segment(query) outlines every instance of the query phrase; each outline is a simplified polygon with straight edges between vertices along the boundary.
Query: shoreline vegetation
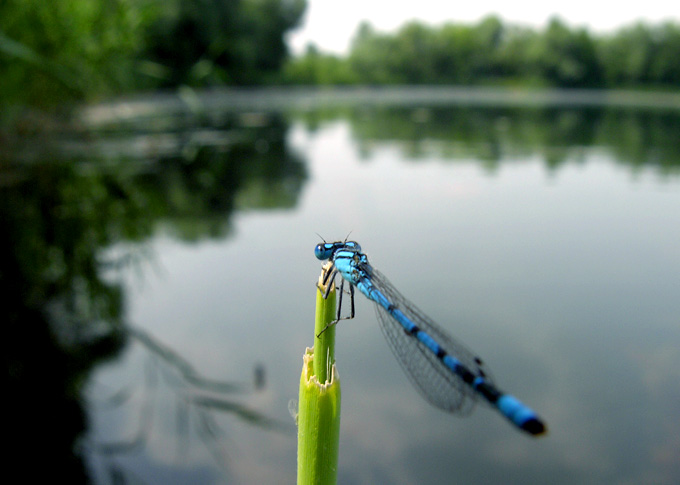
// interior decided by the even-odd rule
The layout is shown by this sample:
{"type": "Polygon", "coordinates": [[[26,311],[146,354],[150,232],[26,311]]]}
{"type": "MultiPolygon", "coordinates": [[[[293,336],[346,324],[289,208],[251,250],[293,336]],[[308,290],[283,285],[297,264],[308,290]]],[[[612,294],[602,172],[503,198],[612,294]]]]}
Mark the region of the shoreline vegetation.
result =
{"type": "Polygon", "coordinates": [[[665,111],[680,111],[680,92],[600,89],[567,89],[524,87],[511,87],[418,85],[410,86],[354,86],[299,86],[221,87],[195,91],[190,89],[150,93],[140,93],[82,106],[76,111],[77,119],[85,125],[93,128],[149,117],[183,115],[204,115],[223,112],[240,111],[267,112],[285,110],[306,111],[347,107],[388,106],[399,107],[419,107],[425,105],[453,105],[461,107],[544,108],[570,107],[575,108],[628,108],[665,111]]]}
{"type": "Polygon", "coordinates": [[[64,112],[64,107],[122,97],[148,96],[187,99],[186,93],[200,100],[207,96],[238,104],[257,86],[258,95],[276,104],[281,96],[292,96],[298,105],[347,101],[370,102],[375,91],[381,91],[380,99],[404,103],[443,98],[460,103],[584,104],[676,107],[680,86],[680,24],[669,22],[655,24],[635,23],[608,34],[593,34],[582,28],[572,28],[556,17],[542,30],[505,23],[497,16],[489,16],[474,24],[450,22],[435,26],[410,21],[394,32],[379,32],[366,22],[359,26],[346,56],[327,54],[310,44],[304,54],[292,57],[285,42],[285,36],[299,25],[307,6],[306,0],[73,0],[69,2],[44,2],[40,0],[8,0],[0,8],[0,131],[11,131],[30,112],[64,112]]]}
{"type": "Polygon", "coordinates": [[[556,16],[542,30],[503,22],[498,16],[488,16],[476,24],[465,24],[450,22],[435,26],[413,21],[405,24],[395,32],[385,33],[377,31],[367,21],[359,26],[347,55],[341,56],[324,53],[311,44],[303,55],[289,61],[284,67],[284,81],[296,84],[391,84],[502,85],[532,87],[667,90],[680,90],[680,25],[669,21],[654,25],[639,22],[621,28],[609,34],[593,34],[584,28],[571,28],[556,16]]]}
{"type": "MultiPolygon", "coordinates": [[[[294,123],[301,123],[312,131],[322,124],[341,120],[348,125],[357,143],[365,149],[383,140],[408,140],[405,150],[433,150],[445,159],[466,158],[484,160],[490,168],[503,152],[526,158],[538,153],[546,155],[545,162],[553,168],[571,159],[588,146],[613,152],[613,157],[632,168],[646,165],[655,166],[664,174],[677,173],[678,147],[676,137],[680,120],[680,93],[663,93],[626,91],[427,86],[349,86],[345,87],[233,87],[141,93],[75,106],[67,120],[32,130],[24,128],[2,136],[5,149],[0,159],[30,165],[44,158],[91,162],[105,161],[108,166],[116,161],[144,161],[144,165],[160,160],[181,159],[201,147],[231,153],[233,147],[251,143],[253,149],[263,148],[254,140],[271,137],[272,129],[280,137],[294,123]]],[[[262,154],[269,159],[272,141],[262,154]]]]}

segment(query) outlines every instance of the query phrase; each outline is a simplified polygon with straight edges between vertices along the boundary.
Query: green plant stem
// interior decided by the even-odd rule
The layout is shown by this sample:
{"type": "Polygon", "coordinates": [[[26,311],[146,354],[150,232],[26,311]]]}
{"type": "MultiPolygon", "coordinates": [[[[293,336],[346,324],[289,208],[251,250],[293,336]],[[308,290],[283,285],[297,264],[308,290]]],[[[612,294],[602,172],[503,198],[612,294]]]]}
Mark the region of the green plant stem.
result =
{"type": "Polygon", "coordinates": [[[328,379],[331,367],[335,362],[334,352],[335,344],[335,325],[327,327],[328,323],[334,321],[336,314],[336,292],[333,286],[326,299],[323,298],[323,293],[327,289],[321,286],[325,273],[325,269],[319,279],[319,286],[316,295],[316,307],[315,320],[314,343],[315,354],[314,365],[314,375],[316,375],[321,383],[325,383],[328,379]]]}
{"type": "Polygon", "coordinates": [[[315,324],[315,344],[314,349],[307,348],[303,358],[303,367],[300,382],[298,419],[298,468],[297,485],[335,484],[337,479],[337,469],[339,445],[340,399],[340,385],[334,361],[334,326],[326,328],[327,324],[335,318],[335,290],[332,289],[327,299],[323,298],[322,290],[317,290],[317,302],[315,324]]]}

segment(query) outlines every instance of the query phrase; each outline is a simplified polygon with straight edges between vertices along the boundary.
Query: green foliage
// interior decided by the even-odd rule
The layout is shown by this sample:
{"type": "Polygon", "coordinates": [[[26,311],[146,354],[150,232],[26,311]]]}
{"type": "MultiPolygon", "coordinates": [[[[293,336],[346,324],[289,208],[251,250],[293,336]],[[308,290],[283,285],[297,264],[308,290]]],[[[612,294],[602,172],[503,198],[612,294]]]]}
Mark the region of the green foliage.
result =
{"type": "MultiPolygon", "coordinates": [[[[80,0],[58,1],[30,0],[4,0],[0,7],[0,105],[45,107],[75,99],[85,99],[134,90],[184,85],[199,86],[219,84],[259,84],[276,79],[288,54],[283,35],[298,23],[306,7],[306,0],[80,0]]],[[[3,110],[2,116],[7,118],[7,111],[3,110]]]]}
{"type": "Polygon", "coordinates": [[[397,83],[401,81],[394,71],[393,66],[398,65],[399,55],[396,49],[395,39],[391,36],[376,33],[370,25],[366,22],[360,25],[352,46],[349,62],[352,70],[357,73],[359,82],[373,84],[397,83]]]}
{"type": "MultiPolygon", "coordinates": [[[[500,46],[504,28],[496,17],[489,17],[476,26],[467,26],[451,24],[444,25],[437,33],[436,38],[435,69],[434,76],[443,78],[444,82],[470,84],[481,78],[493,78],[497,76],[500,70],[498,50],[500,46]]],[[[427,55],[426,51],[421,54],[427,55]]]]}
{"type": "Polygon", "coordinates": [[[605,77],[609,85],[635,86],[648,84],[672,86],[676,87],[680,86],[680,26],[669,22],[656,27],[651,27],[641,23],[621,30],[614,35],[601,41],[599,45],[599,56],[602,62],[605,77]]]}
{"type": "Polygon", "coordinates": [[[284,65],[283,72],[284,83],[292,79],[296,84],[313,85],[350,84],[357,82],[357,76],[346,61],[338,56],[322,53],[313,45],[309,45],[306,54],[295,62],[289,62],[284,65]]]}
{"type": "Polygon", "coordinates": [[[284,35],[299,24],[307,0],[72,0],[68,1],[6,0],[0,3],[0,126],[13,118],[13,111],[25,106],[47,107],[75,99],[90,99],[121,92],[162,87],[228,85],[255,85],[279,83],[317,85],[352,84],[504,84],[516,82],[561,87],[649,87],[671,89],[680,88],[680,26],[670,22],[654,26],[639,23],[607,36],[594,36],[583,29],[571,29],[556,18],[542,31],[506,25],[493,15],[473,25],[448,23],[434,28],[418,22],[407,23],[395,33],[379,33],[366,22],[359,27],[347,57],[324,54],[312,46],[299,58],[289,60],[284,35]]]}
{"type": "Polygon", "coordinates": [[[435,28],[418,22],[410,22],[393,34],[377,32],[369,23],[363,23],[358,29],[347,58],[328,56],[313,48],[286,65],[285,76],[287,82],[305,84],[492,84],[517,82],[567,88],[591,88],[646,87],[679,88],[680,82],[680,26],[669,22],[655,27],[638,24],[608,36],[595,37],[583,28],[572,29],[555,17],[543,31],[503,24],[498,17],[489,16],[475,25],[447,23],[435,28]]]}
{"type": "Polygon", "coordinates": [[[573,31],[557,19],[553,19],[546,30],[528,50],[529,69],[532,74],[544,80],[550,85],[562,87],[597,87],[602,85],[601,70],[596,55],[594,43],[588,32],[583,29],[573,31]]]}
{"type": "Polygon", "coordinates": [[[277,74],[288,54],[283,35],[298,24],[306,6],[306,0],[173,0],[165,3],[164,11],[147,32],[145,56],[150,61],[157,64],[161,85],[174,87],[179,85],[202,86],[220,84],[262,84],[277,74]]]}
{"type": "Polygon", "coordinates": [[[0,86],[0,102],[10,98],[15,103],[25,103],[41,106],[63,98],[86,97],[134,87],[133,62],[141,42],[142,33],[151,13],[148,0],[73,0],[67,1],[7,0],[0,3],[0,68],[3,73],[0,86]]]}

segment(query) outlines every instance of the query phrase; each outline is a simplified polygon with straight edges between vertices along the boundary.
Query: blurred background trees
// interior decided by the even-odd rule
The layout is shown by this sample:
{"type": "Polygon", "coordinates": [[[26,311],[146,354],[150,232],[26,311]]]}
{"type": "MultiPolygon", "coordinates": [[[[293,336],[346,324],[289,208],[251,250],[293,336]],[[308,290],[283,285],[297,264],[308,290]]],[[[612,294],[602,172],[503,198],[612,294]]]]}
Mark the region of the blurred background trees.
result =
{"type": "Polygon", "coordinates": [[[304,55],[290,61],[285,72],[286,82],[305,84],[501,84],[515,83],[564,88],[654,88],[671,89],[680,87],[680,26],[670,22],[658,25],[636,24],[611,34],[595,35],[582,28],[571,28],[556,17],[542,30],[504,24],[496,16],[490,16],[473,25],[449,23],[434,27],[418,22],[408,23],[394,33],[377,32],[368,22],[358,28],[346,59],[324,54],[311,46],[304,55]],[[321,69],[333,65],[325,75],[318,74],[321,69]],[[328,72],[334,72],[339,75],[333,80],[328,72]]]}
{"type": "Polygon", "coordinates": [[[146,48],[143,55],[147,63],[155,64],[161,86],[176,86],[182,84],[200,86],[220,84],[253,85],[263,84],[275,78],[288,55],[284,35],[298,24],[306,7],[306,0],[170,0],[148,30],[145,40],[146,48]]]}
{"type": "Polygon", "coordinates": [[[648,88],[677,89],[680,85],[680,26],[673,23],[650,25],[639,23],[610,34],[595,35],[582,28],[572,28],[555,18],[542,30],[506,24],[492,15],[475,24],[446,23],[435,27],[412,21],[391,34],[376,31],[368,22],[359,26],[348,54],[343,56],[325,53],[312,45],[295,59],[289,55],[285,35],[299,24],[307,5],[306,0],[71,0],[67,2],[48,2],[41,0],[5,0],[0,5],[0,105],[4,107],[0,122],[12,111],[7,106],[48,106],[75,99],[93,99],[124,92],[190,86],[288,84],[324,85],[343,84],[516,84],[572,88],[648,88]]]}
{"type": "Polygon", "coordinates": [[[46,2],[38,0],[4,0],[0,5],[0,99],[35,105],[49,104],[53,100],[99,93],[105,94],[116,90],[134,87],[134,63],[138,53],[142,52],[144,32],[153,19],[150,0],[128,1],[124,0],[110,1],[73,0],[66,2],[46,2]]]}
{"type": "Polygon", "coordinates": [[[184,85],[201,86],[220,84],[261,84],[275,79],[288,55],[284,35],[299,23],[306,7],[306,0],[71,0],[67,2],[35,0],[3,0],[0,8],[0,104],[25,104],[41,106],[69,99],[86,99],[135,90],[184,85]]]}

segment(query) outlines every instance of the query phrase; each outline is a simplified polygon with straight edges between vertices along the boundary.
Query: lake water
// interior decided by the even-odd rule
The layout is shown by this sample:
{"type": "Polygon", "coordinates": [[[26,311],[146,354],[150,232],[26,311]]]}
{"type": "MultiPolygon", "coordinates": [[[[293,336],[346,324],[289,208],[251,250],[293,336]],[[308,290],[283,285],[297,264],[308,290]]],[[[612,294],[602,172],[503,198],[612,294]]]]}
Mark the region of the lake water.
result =
{"type": "Polygon", "coordinates": [[[296,428],[289,408],[294,408],[305,347],[313,343],[315,284],[321,267],[312,250],[320,240],[357,239],[376,267],[425,312],[484,359],[498,386],[523,400],[545,418],[550,432],[539,440],[523,435],[484,404],[463,418],[430,407],[412,387],[385,343],[370,302],[357,295],[356,318],[337,325],[336,357],[343,391],[338,483],[675,484],[680,475],[680,107],[598,106],[592,103],[531,105],[424,100],[418,103],[362,102],[319,106],[245,105],[233,110],[186,93],[170,111],[165,103],[116,103],[82,115],[94,127],[63,130],[38,143],[20,142],[1,167],[6,253],[2,289],[12,325],[8,351],[13,422],[9,430],[18,443],[37,450],[28,466],[97,483],[196,484],[296,482],[296,428]]]}

